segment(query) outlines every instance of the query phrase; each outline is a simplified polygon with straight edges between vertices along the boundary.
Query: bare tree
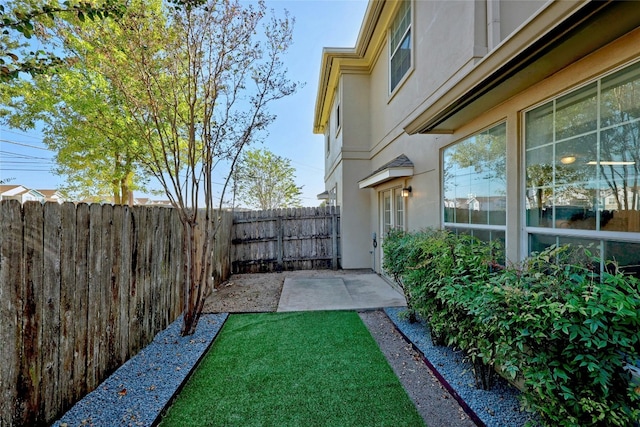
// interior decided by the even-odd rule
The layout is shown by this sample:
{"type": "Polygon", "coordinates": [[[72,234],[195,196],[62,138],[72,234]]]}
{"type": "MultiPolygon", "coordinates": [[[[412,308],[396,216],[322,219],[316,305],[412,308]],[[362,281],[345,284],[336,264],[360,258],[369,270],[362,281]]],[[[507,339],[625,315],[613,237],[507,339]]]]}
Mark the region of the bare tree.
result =
{"type": "Polygon", "coordinates": [[[271,103],[295,92],[297,85],[288,80],[281,58],[291,44],[293,20],[287,14],[282,18],[271,17],[261,26],[266,16],[265,3],[259,2],[254,6],[243,6],[236,0],[183,1],[169,4],[143,0],[128,8],[127,12],[119,22],[95,27],[81,35],[93,42],[88,49],[103,60],[96,63],[113,88],[125,99],[131,126],[137,127],[140,140],[131,143],[143,144],[148,148],[138,160],[161,184],[172,203],[179,211],[184,233],[183,246],[185,257],[184,310],[183,335],[194,333],[204,302],[214,283],[211,253],[220,222],[216,215],[213,176],[222,173],[226,180],[217,207],[221,209],[225,190],[243,148],[258,138],[260,134],[275,118],[267,109],[271,103]],[[203,234],[202,239],[197,238],[199,226],[203,234]]]}

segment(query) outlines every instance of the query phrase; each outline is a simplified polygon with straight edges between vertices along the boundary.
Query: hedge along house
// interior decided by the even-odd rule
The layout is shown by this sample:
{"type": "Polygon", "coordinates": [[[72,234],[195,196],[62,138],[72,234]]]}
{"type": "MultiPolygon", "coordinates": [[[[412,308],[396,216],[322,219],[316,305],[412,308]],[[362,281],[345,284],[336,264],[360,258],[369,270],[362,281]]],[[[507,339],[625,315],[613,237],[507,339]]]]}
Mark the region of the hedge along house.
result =
{"type": "Polygon", "coordinates": [[[373,267],[380,272],[381,254],[380,245],[389,229],[417,230],[426,227],[442,227],[504,242],[507,259],[513,262],[554,243],[592,243],[605,258],[613,258],[637,274],[640,270],[640,3],[617,1],[507,1],[503,0],[449,1],[373,1],[369,2],[355,48],[324,48],[314,120],[314,132],[326,135],[325,188],[341,208],[343,268],[373,267]],[[372,244],[373,232],[377,238],[377,249],[372,244]]]}

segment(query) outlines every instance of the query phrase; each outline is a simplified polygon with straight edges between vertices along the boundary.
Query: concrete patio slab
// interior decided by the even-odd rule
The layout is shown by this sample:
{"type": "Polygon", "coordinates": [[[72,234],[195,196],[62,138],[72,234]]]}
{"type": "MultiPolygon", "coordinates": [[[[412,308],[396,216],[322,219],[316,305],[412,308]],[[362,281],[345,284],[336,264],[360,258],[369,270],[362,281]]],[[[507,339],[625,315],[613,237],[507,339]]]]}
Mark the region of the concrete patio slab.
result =
{"type": "Polygon", "coordinates": [[[338,277],[316,278],[307,278],[303,277],[295,278],[290,277],[285,279],[277,310],[279,312],[326,310],[347,310],[374,309],[386,307],[406,307],[406,301],[403,295],[389,285],[386,281],[376,274],[361,274],[338,277]]]}

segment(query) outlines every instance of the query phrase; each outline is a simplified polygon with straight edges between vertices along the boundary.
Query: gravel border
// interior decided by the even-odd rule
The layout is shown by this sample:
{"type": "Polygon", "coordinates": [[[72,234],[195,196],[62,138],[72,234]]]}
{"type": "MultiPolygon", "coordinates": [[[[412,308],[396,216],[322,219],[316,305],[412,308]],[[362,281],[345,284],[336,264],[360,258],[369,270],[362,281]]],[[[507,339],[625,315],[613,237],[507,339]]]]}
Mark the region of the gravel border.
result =
{"type": "MultiPolygon", "coordinates": [[[[532,414],[522,411],[518,399],[518,390],[500,378],[492,390],[485,391],[475,388],[471,365],[465,361],[464,354],[447,347],[434,346],[431,341],[428,327],[422,323],[409,323],[401,314],[406,308],[385,308],[384,310],[362,311],[359,314],[426,423],[431,427],[468,427],[476,425],[491,427],[519,427],[534,419],[532,414]]],[[[211,345],[228,317],[228,313],[203,314],[194,335],[182,338],[179,333],[182,319],[178,318],[166,329],[157,334],[153,342],[124,364],[97,388],[77,403],[52,426],[56,427],[87,426],[152,426],[158,422],[163,411],[167,408],[211,345]]]]}
{"type": "Polygon", "coordinates": [[[151,343],[119,368],[99,386],[77,403],[52,426],[56,427],[87,426],[150,426],[157,422],[161,413],[169,404],[176,393],[180,389],[211,345],[229,315],[221,312],[221,314],[203,314],[193,335],[185,337],[180,336],[181,316],[157,335],[151,343]]]}
{"type": "Polygon", "coordinates": [[[529,421],[535,424],[535,415],[522,410],[518,397],[520,392],[505,380],[499,377],[496,380],[494,387],[490,390],[481,390],[476,387],[471,365],[466,359],[464,353],[444,346],[434,346],[431,340],[428,326],[421,322],[411,323],[401,315],[407,310],[403,308],[384,308],[385,312],[403,335],[418,348],[426,359],[443,379],[480,419],[488,427],[506,427],[510,426],[519,427],[524,425],[529,421]]]}

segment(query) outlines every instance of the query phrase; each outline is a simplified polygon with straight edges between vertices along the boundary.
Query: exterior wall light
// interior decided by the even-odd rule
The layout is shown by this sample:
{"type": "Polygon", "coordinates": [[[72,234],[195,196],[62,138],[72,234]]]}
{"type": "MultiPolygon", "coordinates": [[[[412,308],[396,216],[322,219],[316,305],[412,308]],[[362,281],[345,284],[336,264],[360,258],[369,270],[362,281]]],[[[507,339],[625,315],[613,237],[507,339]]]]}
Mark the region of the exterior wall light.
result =
{"type": "Polygon", "coordinates": [[[561,163],[566,165],[574,163],[576,161],[576,157],[572,155],[568,155],[561,158],[560,161],[561,163]]]}
{"type": "Polygon", "coordinates": [[[403,188],[401,192],[403,198],[404,197],[409,197],[409,196],[412,191],[412,187],[410,186],[408,187],[403,188]]]}

